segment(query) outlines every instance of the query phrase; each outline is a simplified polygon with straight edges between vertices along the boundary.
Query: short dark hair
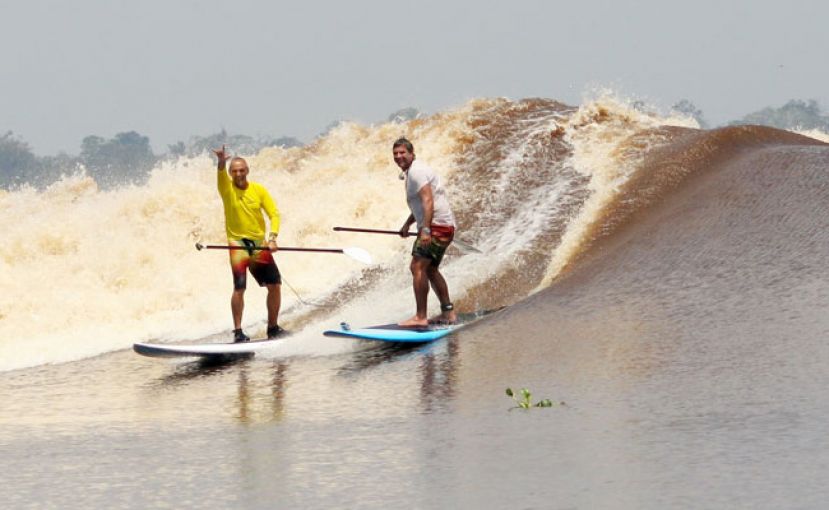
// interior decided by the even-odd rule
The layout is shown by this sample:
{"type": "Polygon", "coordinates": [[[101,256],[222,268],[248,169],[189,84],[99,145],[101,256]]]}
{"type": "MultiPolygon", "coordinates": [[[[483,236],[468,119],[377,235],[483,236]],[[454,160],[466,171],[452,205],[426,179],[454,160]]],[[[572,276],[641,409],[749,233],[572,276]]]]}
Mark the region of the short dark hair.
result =
{"type": "Polygon", "coordinates": [[[393,144],[393,149],[398,147],[399,146],[405,146],[408,151],[408,152],[413,153],[414,149],[413,145],[409,140],[404,137],[399,137],[393,144]]]}

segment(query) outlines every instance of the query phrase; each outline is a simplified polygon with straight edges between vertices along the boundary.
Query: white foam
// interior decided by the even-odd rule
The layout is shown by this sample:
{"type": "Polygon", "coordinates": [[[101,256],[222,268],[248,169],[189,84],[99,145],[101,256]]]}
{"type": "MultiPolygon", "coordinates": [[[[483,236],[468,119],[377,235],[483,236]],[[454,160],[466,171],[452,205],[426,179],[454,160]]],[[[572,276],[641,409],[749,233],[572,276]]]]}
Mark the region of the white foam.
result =
{"type": "MultiPolygon", "coordinates": [[[[4,290],[0,302],[0,371],[51,363],[69,361],[130,347],[135,341],[197,339],[231,329],[230,305],[231,279],[226,252],[194,249],[195,241],[222,244],[225,238],[221,201],[215,188],[215,160],[206,156],[158,165],[147,184],[102,192],[88,176],[67,177],[41,193],[31,188],[0,194],[0,225],[5,235],[0,250],[0,279],[4,290]]],[[[369,250],[377,264],[404,264],[408,245],[395,236],[370,236],[332,232],[331,226],[348,225],[398,229],[408,215],[402,186],[391,156],[391,142],[403,133],[418,141],[418,154],[451,176],[458,135],[468,112],[464,108],[426,120],[366,127],[345,123],[308,148],[271,148],[249,158],[251,180],[263,183],[273,195],[282,214],[281,245],[315,247],[361,246],[369,250]]],[[[327,294],[351,278],[358,277],[365,266],[343,255],[282,252],[276,258],[287,281],[307,300],[327,294]]],[[[263,326],[266,317],[264,292],[252,282],[246,294],[245,326],[263,326]]],[[[297,297],[283,289],[283,310],[292,309],[297,297]]]]}
{"type": "MultiPolygon", "coordinates": [[[[633,102],[619,97],[611,91],[603,90],[598,93],[598,97],[586,101],[568,121],[564,127],[564,137],[573,147],[572,165],[577,171],[590,178],[589,187],[591,194],[577,216],[571,220],[559,245],[555,247],[543,280],[536,290],[540,290],[548,286],[591,239],[589,237],[590,227],[601,218],[602,213],[617,195],[620,184],[626,181],[641,162],[648,150],[646,146],[625,149],[623,142],[641,130],[663,126],[699,127],[694,119],[680,115],[662,116],[657,113],[634,108],[633,102]]],[[[663,141],[660,136],[655,135],[647,142],[653,146],[663,141]]]]}
{"type": "MultiPolygon", "coordinates": [[[[29,189],[0,194],[0,225],[5,235],[0,250],[0,371],[68,361],[131,347],[135,341],[195,340],[229,332],[231,279],[226,252],[194,249],[194,242],[224,243],[224,222],[221,203],[215,188],[215,159],[205,156],[160,164],[146,185],[102,191],[86,176],[70,176],[41,192],[29,189]]],[[[394,321],[411,315],[414,306],[408,264],[412,240],[391,236],[336,232],[330,229],[338,225],[397,230],[409,214],[398,170],[391,158],[391,142],[402,134],[414,141],[417,155],[439,171],[449,186],[449,199],[457,209],[473,199],[469,176],[459,162],[475,162],[468,148],[478,135],[471,117],[491,115],[505,100],[474,100],[460,108],[424,119],[368,127],[346,122],[306,148],[269,148],[247,158],[251,168],[250,178],[267,186],[282,212],[281,246],[362,247],[371,253],[375,266],[384,269],[382,282],[342,306],[334,317],[312,322],[286,340],[290,355],[327,355],[354,349],[353,343],[325,338],[320,333],[344,320],[358,326],[394,321]]],[[[687,119],[669,119],[643,113],[614,98],[603,97],[586,103],[573,116],[550,115],[524,119],[514,138],[501,142],[502,158],[484,171],[494,174],[491,206],[477,213],[474,225],[464,225],[458,237],[478,245],[487,253],[466,255],[452,249],[441,267],[456,299],[474,286],[519,263],[522,250],[564,214],[560,204],[572,192],[571,183],[554,175],[516,196],[513,186],[553,129],[564,125],[566,140],[575,148],[572,161],[563,162],[589,177],[592,194],[578,216],[570,221],[560,246],[552,247],[546,281],[552,279],[585,241],[585,232],[642,154],[618,152],[619,142],[641,128],[674,123],[687,126],[687,119]]],[[[285,279],[306,301],[319,301],[362,273],[365,266],[343,255],[282,252],[276,257],[285,279]]],[[[246,295],[245,327],[265,329],[265,292],[252,283],[246,295]]],[[[283,323],[307,310],[288,288],[283,288],[283,323]]]]}
{"type": "Polygon", "coordinates": [[[797,128],[788,130],[791,132],[805,136],[827,143],[829,143],[829,134],[819,129],[804,129],[797,128]]]}

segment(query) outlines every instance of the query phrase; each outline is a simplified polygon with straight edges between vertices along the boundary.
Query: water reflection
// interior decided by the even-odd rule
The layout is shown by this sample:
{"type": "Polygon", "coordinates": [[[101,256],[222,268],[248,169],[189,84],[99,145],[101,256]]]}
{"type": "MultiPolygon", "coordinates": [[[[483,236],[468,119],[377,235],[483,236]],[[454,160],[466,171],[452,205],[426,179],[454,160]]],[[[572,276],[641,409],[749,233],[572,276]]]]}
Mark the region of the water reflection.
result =
{"type": "Polygon", "coordinates": [[[264,421],[278,421],[282,419],[285,407],[286,385],[288,362],[275,360],[269,369],[273,372],[268,386],[270,390],[270,398],[256,398],[256,385],[251,383],[249,379],[250,366],[246,365],[240,367],[238,375],[238,389],[237,396],[238,411],[237,415],[239,422],[247,425],[264,421]],[[268,412],[264,412],[264,406],[269,406],[268,412]]]}
{"type": "Polygon", "coordinates": [[[179,365],[174,372],[165,375],[160,378],[159,384],[164,387],[176,386],[195,379],[206,378],[229,372],[237,365],[249,360],[250,356],[243,358],[220,358],[212,359],[208,358],[190,362],[179,365]]]}
{"type": "Polygon", "coordinates": [[[238,423],[247,425],[281,420],[284,414],[289,361],[283,360],[257,361],[251,356],[193,361],[176,365],[173,371],[165,374],[146,387],[151,390],[151,404],[147,403],[147,408],[164,409],[167,402],[177,402],[175,413],[179,420],[187,416],[194,418],[205,413],[212,417],[212,423],[219,416],[225,416],[238,423]]]}
{"type": "Polygon", "coordinates": [[[459,341],[451,336],[443,345],[434,345],[430,352],[423,357],[419,369],[421,379],[420,398],[421,413],[429,414],[453,400],[456,391],[457,373],[459,362],[459,341]]]}
{"type": "Polygon", "coordinates": [[[382,343],[379,347],[355,352],[349,361],[339,369],[339,376],[349,377],[387,363],[401,360],[407,358],[411,353],[416,352],[424,348],[424,344],[382,343]]]}
{"type": "Polygon", "coordinates": [[[413,345],[381,344],[377,347],[330,357],[225,360],[220,363],[191,362],[175,365],[172,371],[160,375],[155,383],[151,383],[147,407],[153,413],[163,412],[175,420],[191,419],[195,425],[207,417],[215,425],[222,417],[243,426],[283,421],[291,412],[300,414],[305,418],[338,416],[344,412],[341,404],[353,394],[363,395],[360,404],[351,406],[350,412],[362,417],[399,412],[407,414],[431,414],[447,408],[457,394],[458,373],[461,355],[459,341],[451,336],[435,343],[413,345]],[[302,373],[301,379],[290,381],[289,376],[302,373]],[[288,394],[289,381],[295,383],[288,394]]]}
{"type": "Polygon", "coordinates": [[[347,363],[339,368],[338,375],[342,377],[355,378],[373,370],[398,364],[392,368],[392,373],[385,373],[380,376],[387,384],[392,384],[403,379],[407,385],[412,375],[416,375],[419,387],[419,412],[426,414],[432,413],[452,400],[456,394],[457,374],[460,363],[460,354],[459,341],[451,334],[446,340],[425,344],[389,344],[373,349],[356,352],[347,363]]]}

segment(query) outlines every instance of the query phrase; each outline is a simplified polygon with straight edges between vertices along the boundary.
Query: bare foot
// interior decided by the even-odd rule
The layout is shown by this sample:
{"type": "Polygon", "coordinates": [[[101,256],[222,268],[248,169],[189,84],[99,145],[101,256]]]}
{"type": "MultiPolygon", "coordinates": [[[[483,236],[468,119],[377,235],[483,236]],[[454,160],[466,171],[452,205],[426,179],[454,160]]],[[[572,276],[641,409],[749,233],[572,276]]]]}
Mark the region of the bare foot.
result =
{"type": "Polygon", "coordinates": [[[440,318],[441,321],[446,324],[455,324],[457,321],[457,313],[453,310],[441,313],[440,318]]]}
{"type": "Polygon", "coordinates": [[[453,311],[448,311],[440,314],[429,319],[429,324],[446,325],[452,325],[457,323],[457,314],[453,311]]]}
{"type": "Polygon", "coordinates": [[[406,320],[398,323],[399,326],[404,327],[425,327],[429,325],[428,319],[422,318],[418,318],[416,315],[406,320]]]}

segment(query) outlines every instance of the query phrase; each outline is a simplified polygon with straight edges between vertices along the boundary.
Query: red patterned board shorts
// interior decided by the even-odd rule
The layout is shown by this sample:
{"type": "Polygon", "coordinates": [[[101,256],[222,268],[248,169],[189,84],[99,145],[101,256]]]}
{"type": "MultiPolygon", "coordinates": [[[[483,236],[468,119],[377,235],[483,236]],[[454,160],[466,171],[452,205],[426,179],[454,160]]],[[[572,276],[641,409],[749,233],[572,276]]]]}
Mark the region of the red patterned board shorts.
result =
{"type": "Polygon", "coordinates": [[[431,241],[429,245],[424,247],[420,242],[419,236],[415,241],[412,250],[412,256],[415,256],[429,259],[433,267],[439,267],[446,250],[451,243],[454,237],[455,229],[453,226],[436,225],[430,225],[431,235],[431,241]]]}
{"type": "MultiPolygon", "coordinates": [[[[281,284],[281,275],[270,251],[266,250],[240,249],[230,249],[229,253],[234,285],[234,290],[246,289],[246,278],[248,269],[261,287],[271,284],[281,284]]],[[[258,246],[255,242],[247,239],[229,240],[229,245],[247,248],[258,246]]]]}

